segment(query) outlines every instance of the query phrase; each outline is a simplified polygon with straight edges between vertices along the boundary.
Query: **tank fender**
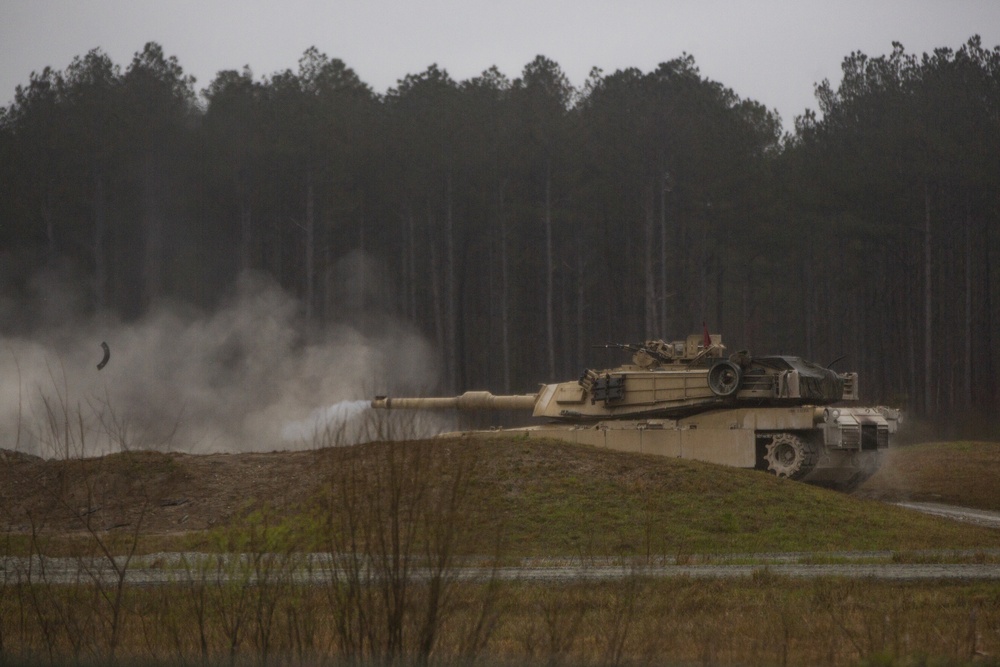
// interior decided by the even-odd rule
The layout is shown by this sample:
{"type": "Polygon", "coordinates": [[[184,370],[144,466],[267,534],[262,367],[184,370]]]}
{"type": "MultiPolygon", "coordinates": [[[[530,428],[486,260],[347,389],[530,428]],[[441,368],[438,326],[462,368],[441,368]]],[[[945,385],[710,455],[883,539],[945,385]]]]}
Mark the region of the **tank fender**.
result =
{"type": "Polygon", "coordinates": [[[700,413],[679,420],[679,426],[684,427],[711,429],[737,429],[769,431],[809,430],[817,427],[817,410],[810,406],[789,406],[783,407],[727,408],[700,413]]]}

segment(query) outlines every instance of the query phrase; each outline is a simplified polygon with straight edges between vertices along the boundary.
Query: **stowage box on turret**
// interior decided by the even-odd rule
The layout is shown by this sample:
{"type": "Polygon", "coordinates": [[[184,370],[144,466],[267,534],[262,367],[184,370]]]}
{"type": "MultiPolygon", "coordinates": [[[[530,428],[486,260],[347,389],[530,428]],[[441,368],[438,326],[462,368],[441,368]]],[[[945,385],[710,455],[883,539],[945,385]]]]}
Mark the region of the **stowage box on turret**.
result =
{"type": "Polygon", "coordinates": [[[536,394],[496,396],[484,391],[445,398],[374,398],[371,407],[390,409],[533,410],[533,417],[548,420],[543,424],[503,430],[533,438],[554,438],[611,449],[706,461],[725,465],[765,470],[779,476],[849,491],[876,471],[901,418],[898,410],[884,407],[857,407],[841,405],[859,400],[857,373],[838,373],[791,355],[755,357],[744,351],[726,357],[721,335],[694,335],[680,342],[649,341],[636,345],[614,345],[633,352],[632,363],[611,369],[585,371],[578,381],[542,385],[536,394]]]}

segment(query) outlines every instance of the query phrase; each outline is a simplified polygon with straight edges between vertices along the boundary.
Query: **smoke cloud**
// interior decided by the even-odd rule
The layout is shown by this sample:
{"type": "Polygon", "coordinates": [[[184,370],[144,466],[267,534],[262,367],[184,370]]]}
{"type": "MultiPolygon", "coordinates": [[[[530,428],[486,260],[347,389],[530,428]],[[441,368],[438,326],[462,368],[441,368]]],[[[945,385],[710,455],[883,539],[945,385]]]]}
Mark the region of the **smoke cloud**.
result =
{"type": "MultiPolygon", "coordinates": [[[[170,450],[197,453],[259,451],[353,443],[372,439],[427,436],[448,426],[438,417],[373,415],[365,399],[377,393],[406,394],[433,392],[439,386],[439,364],[433,348],[412,328],[383,314],[364,313],[364,326],[357,311],[345,306],[345,321],[325,327],[323,333],[306,336],[299,303],[268,278],[248,274],[240,279],[231,298],[211,314],[179,304],[160,306],[139,321],[125,324],[104,315],[84,320],[74,315],[82,301],[66,284],[47,275],[31,282],[30,308],[22,311],[32,324],[0,339],[0,447],[45,456],[91,456],[125,448],[170,450]],[[98,371],[106,340],[112,355],[106,367],[98,371]]],[[[9,299],[0,306],[6,317],[14,311],[9,299]]]]}

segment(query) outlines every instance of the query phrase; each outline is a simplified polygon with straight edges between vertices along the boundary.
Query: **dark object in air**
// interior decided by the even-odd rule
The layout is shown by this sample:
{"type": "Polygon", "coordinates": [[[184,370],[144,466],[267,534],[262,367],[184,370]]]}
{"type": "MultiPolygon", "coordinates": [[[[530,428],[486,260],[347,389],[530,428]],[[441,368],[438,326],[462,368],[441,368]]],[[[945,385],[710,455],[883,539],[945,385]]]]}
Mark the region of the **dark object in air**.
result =
{"type": "Polygon", "coordinates": [[[101,346],[103,349],[103,357],[97,366],[97,369],[100,370],[104,368],[107,364],[110,359],[110,350],[108,344],[102,341],[101,346]]]}

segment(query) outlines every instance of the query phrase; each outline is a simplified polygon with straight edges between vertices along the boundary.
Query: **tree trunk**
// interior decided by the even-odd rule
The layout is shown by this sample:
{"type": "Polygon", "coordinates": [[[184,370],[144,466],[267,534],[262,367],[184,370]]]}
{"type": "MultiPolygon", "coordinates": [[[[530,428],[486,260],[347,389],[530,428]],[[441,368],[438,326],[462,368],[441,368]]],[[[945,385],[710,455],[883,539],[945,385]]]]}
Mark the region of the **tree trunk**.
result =
{"type": "Polygon", "coordinates": [[[907,358],[909,371],[908,386],[913,388],[914,394],[918,386],[919,370],[919,343],[921,339],[919,335],[919,322],[920,318],[918,314],[919,292],[915,280],[906,280],[904,288],[907,293],[905,301],[907,308],[904,313],[908,333],[907,358]]]}
{"type": "Polygon", "coordinates": [[[407,234],[406,263],[406,284],[404,288],[407,315],[410,321],[416,321],[418,310],[416,296],[417,273],[416,268],[416,241],[415,220],[411,210],[406,213],[407,234]]]}
{"type": "Polygon", "coordinates": [[[454,238],[453,199],[452,179],[450,173],[447,178],[447,196],[445,225],[446,247],[446,320],[446,332],[449,363],[447,364],[449,388],[455,391],[459,391],[458,380],[459,373],[458,366],[461,361],[461,353],[457,345],[457,329],[454,238]]]}
{"type": "Polygon", "coordinates": [[[725,259],[725,249],[721,231],[716,238],[716,267],[715,286],[716,290],[715,299],[716,316],[714,325],[717,331],[725,331],[726,325],[724,318],[724,284],[726,264],[725,259]]]}
{"type": "MultiPolygon", "coordinates": [[[[356,245],[360,260],[357,272],[349,278],[351,284],[349,285],[350,293],[348,303],[353,310],[359,313],[364,313],[367,307],[367,302],[369,286],[369,280],[368,267],[365,261],[366,245],[364,214],[362,210],[358,228],[358,235],[356,245]]],[[[332,267],[332,259],[329,255],[331,244],[325,243],[327,258],[326,267],[332,267]]],[[[332,221],[327,220],[326,228],[330,228],[332,221]]]]}
{"type": "Polygon", "coordinates": [[[252,249],[253,245],[252,232],[252,211],[246,186],[242,186],[240,196],[239,206],[240,228],[239,257],[239,265],[238,269],[240,273],[252,270],[252,249]]]}
{"type": "Polygon", "coordinates": [[[654,217],[652,193],[650,191],[649,196],[645,197],[645,222],[644,229],[645,233],[644,254],[645,306],[644,340],[656,338],[656,330],[659,319],[657,314],[656,301],[656,284],[654,264],[654,217]]]}
{"type": "Polygon", "coordinates": [[[708,305],[707,301],[708,283],[708,274],[709,256],[708,252],[709,236],[709,221],[706,217],[702,222],[700,250],[699,275],[699,298],[698,309],[699,321],[706,322],[708,318],[707,313],[708,305]]]}
{"type": "Polygon", "coordinates": [[[934,401],[932,376],[933,344],[932,327],[933,323],[932,310],[932,267],[931,210],[929,185],[925,184],[924,259],[924,410],[927,415],[933,413],[934,401]]]}
{"type": "Polygon", "coordinates": [[[576,324],[577,355],[576,364],[580,368],[587,363],[587,358],[585,346],[588,333],[586,318],[586,298],[584,248],[581,234],[576,235],[576,281],[577,293],[576,324]]]}
{"type": "Polygon", "coordinates": [[[805,343],[804,353],[806,358],[811,359],[815,358],[814,341],[814,328],[829,329],[826,324],[818,319],[815,312],[815,300],[813,296],[815,289],[813,282],[813,270],[815,262],[812,256],[812,240],[809,238],[803,251],[801,292],[802,296],[802,322],[804,323],[805,343]]]}
{"type": "Polygon", "coordinates": [[[57,255],[57,248],[54,225],[54,217],[52,201],[52,188],[51,184],[47,184],[41,207],[41,215],[45,225],[45,231],[47,243],[48,256],[50,261],[55,259],[57,255]]]}
{"type": "Polygon", "coordinates": [[[741,338],[744,349],[753,349],[754,342],[751,338],[750,321],[751,321],[750,306],[750,297],[753,287],[753,273],[752,268],[747,271],[746,278],[742,287],[742,306],[743,320],[741,328],[741,338]]]}
{"type": "Polygon", "coordinates": [[[107,211],[104,178],[99,173],[95,178],[94,203],[94,224],[93,253],[95,266],[94,279],[94,305],[99,317],[103,317],[107,304],[108,269],[105,248],[105,240],[107,225],[107,211]]]}
{"type": "Polygon", "coordinates": [[[503,191],[503,185],[501,182],[498,186],[498,214],[500,230],[501,308],[501,334],[503,385],[504,393],[510,393],[511,389],[510,318],[509,313],[510,305],[508,257],[508,241],[509,231],[507,221],[503,191]]]}
{"type": "Polygon", "coordinates": [[[962,399],[965,411],[969,411],[972,406],[972,369],[973,347],[973,276],[972,228],[973,222],[969,206],[969,199],[967,195],[965,205],[966,211],[964,247],[964,286],[965,290],[964,337],[964,353],[962,399]]]}
{"type": "Polygon", "coordinates": [[[312,323],[315,282],[315,210],[314,193],[312,171],[306,171],[305,233],[306,237],[305,248],[306,281],[305,288],[305,314],[307,327],[312,323]]]}
{"type": "Polygon", "coordinates": [[[440,260],[433,234],[434,227],[433,216],[428,209],[427,228],[430,236],[429,251],[432,304],[436,348],[441,351],[441,358],[445,365],[445,382],[450,378],[450,371],[447,366],[451,357],[450,351],[445,350],[446,344],[445,321],[440,272],[441,272],[440,260]]]}
{"type": "Polygon", "coordinates": [[[548,357],[548,377],[555,377],[555,350],[554,327],[554,272],[553,239],[551,208],[551,162],[547,162],[545,176],[545,203],[544,222],[546,249],[546,322],[548,357]]]}
{"type": "Polygon", "coordinates": [[[669,326],[667,302],[669,298],[667,291],[668,286],[667,275],[667,227],[666,204],[666,195],[668,188],[668,173],[664,172],[660,190],[660,255],[659,259],[660,265],[660,300],[659,304],[660,314],[660,329],[657,333],[657,338],[669,338],[669,326]]]}
{"type": "Polygon", "coordinates": [[[143,243],[144,247],[142,268],[143,282],[142,307],[147,308],[158,299],[162,291],[162,271],[164,255],[163,232],[163,218],[162,174],[157,173],[152,156],[147,156],[144,166],[144,188],[145,198],[142,216],[143,243]]]}
{"type": "Polygon", "coordinates": [[[982,266],[983,274],[980,282],[982,286],[982,306],[979,310],[982,319],[981,326],[980,346],[983,352],[977,355],[977,377],[982,379],[976,386],[981,388],[982,395],[977,404],[984,406],[995,404],[997,384],[994,376],[992,359],[994,355],[993,340],[994,323],[997,317],[992,308],[991,241],[990,237],[991,221],[987,214],[982,214],[981,248],[982,252],[980,265],[982,266]]]}

